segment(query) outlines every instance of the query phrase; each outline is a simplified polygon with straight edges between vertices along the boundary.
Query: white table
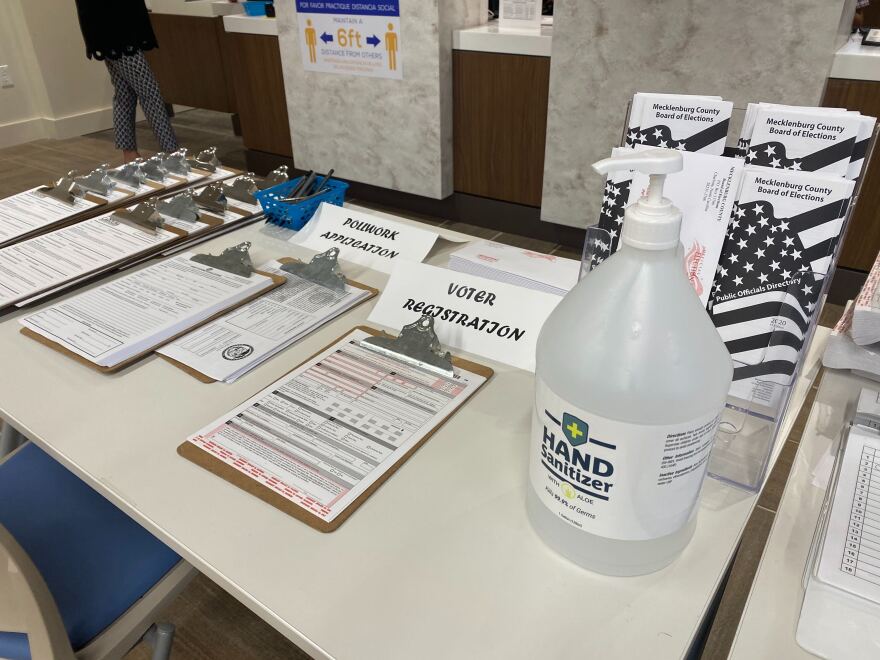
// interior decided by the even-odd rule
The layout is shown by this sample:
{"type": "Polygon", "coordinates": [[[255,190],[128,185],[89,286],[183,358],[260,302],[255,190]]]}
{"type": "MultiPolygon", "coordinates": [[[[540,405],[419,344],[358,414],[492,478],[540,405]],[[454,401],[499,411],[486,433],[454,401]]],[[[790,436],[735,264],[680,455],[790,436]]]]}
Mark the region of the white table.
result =
{"type": "Polygon", "coordinates": [[[803,597],[802,577],[826,488],[813,482],[816,468],[825,455],[837,451],[841,433],[854,411],[861,387],[877,388],[876,382],[856,377],[841,371],[826,370],[824,374],[798,449],[797,454],[745,607],[729,657],[743,660],[816,658],[798,646],[795,635],[803,597]]]}
{"type": "MultiPolygon", "coordinates": [[[[0,414],[304,650],[320,658],[361,659],[499,658],[624,657],[679,658],[687,651],[725,574],[757,497],[709,479],[703,492],[696,535],[682,557],[661,572],[638,578],[608,578],[586,572],[551,552],[530,529],[524,507],[533,374],[495,363],[496,376],[336,532],[323,535],[178,456],[175,449],[187,436],[284,374],[305,358],[367,317],[372,301],[339,318],[232,385],[202,384],[155,355],[115,376],[103,375],[20,335],[15,315],[0,322],[0,414]]],[[[258,224],[216,239],[201,247],[214,252],[245,239],[252,241],[255,263],[285,255],[308,257],[311,253],[262,233],[258,224]]],[[[346,263],[349,277],[382,288],[388,276],[346,263]]],[[[429,262],[442,265],[453,246],[447,243],[430,256],[429,262]]],[[[808,376],[797,385],[795,413],[810,386],[808,376]]]]}
{"type": "Polygon", "coordinates": [[[542,25],[539,29],[530,31],[523,30],[501,29],[498,25],[498,21],[491,22],[470,28],[455,30],[453,34],[453,49],[475,51],[550,57],[552,48],[552,39],[553,29],[552,25],[542,25]]]}

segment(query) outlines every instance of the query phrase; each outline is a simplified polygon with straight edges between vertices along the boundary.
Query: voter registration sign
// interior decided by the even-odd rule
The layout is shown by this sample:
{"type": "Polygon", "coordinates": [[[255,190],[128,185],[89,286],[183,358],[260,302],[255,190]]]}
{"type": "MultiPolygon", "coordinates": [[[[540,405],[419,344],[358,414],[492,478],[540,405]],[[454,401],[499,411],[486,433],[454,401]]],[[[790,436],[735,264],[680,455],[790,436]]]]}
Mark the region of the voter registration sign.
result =
{"type": "Polygon", "coordinates": [[[296,0],[303,65],[306,70],[373,77],[402,79],[399,0],[388,0],[377,2],[320,0],[296,0]]]}

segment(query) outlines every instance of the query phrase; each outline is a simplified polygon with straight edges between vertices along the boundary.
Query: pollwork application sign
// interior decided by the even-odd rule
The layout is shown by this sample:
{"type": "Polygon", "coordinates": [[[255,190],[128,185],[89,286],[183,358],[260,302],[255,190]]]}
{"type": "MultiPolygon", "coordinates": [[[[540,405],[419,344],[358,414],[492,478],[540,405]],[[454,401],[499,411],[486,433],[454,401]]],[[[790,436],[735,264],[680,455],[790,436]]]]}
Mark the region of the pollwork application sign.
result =
{"type": "Polygon", "coordinates": [[[396,79],[402,79],[399,0],[385,0],[380,2],[319,0],[296,0],[302,58],[305,70],[396,79]]]}

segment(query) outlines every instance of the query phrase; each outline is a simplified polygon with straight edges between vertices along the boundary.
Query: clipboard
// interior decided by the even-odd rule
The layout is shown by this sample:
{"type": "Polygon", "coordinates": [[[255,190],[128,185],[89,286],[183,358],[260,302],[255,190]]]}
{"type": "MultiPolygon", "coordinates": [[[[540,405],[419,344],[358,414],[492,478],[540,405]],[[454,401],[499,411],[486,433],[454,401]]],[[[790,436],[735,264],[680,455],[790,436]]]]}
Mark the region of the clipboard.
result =
{"type": "MultiPolygon", "coordinates": [[[[324,533],[334,532],[386,481],[457,412],[465,405],[469,404],[470,398],[443,419],[394,463],[375,481],[332,520],[325,521],[264,485],[254,480],[187,440],[178,446],[177,453],[181,456],[250,494],[317,530],[324,533]]],[[[484,377],[484,382],[473,392],[472,397],[490,380],[494,373],[492,368],[463,358],[452,356],[452,365],[484,377]]],[[[355,330],[360,330],[374,336],[386,334],[381,331],[368,326],[356,326],[338,337],[276,380],[281,380],[294,370],[309,362],[355,330]]]]}
{"type": "Polygon", "coordinates": [[[49,339],[25,327],[20,328],[20,333],[64,355],[101,373],[112,374],[122,370],[149,355],[157,348],[173,341],[197,328],[218,318],[223,315],[260,297],[284,284],[286,277],[255,270],[254,273],[265,276],[273,282],[270,286],[220,311],[171,337],[163,340],[159,343],[115,365],[109,366],[98,365],[68,349],[59,343],[49,339]]]}
{"type": "MultiPolygon", "coordinates": [[[[4,241],[0,242],[0,249],[4,248],[35,237],[93,217],[114,207],[116,202],[111,203],[108,199],[87,191],[81,198],[97,205],[60,219],[4,241]]],[[[36,194],[40,192],[39,187],[31,192],[36,194]]],[[[0,199],[1,204],[8,198],[0,199]]],[[[118,201],[127,201],[128,198],[118,201]]]]}
{"type": "MultiPolygon", "coordinates": [[[[203,373],[188,365],[168,356],[160,354],[160,357],[179,369],[205,384],[212,384],[219,381],[203,373]]],[[[378,295],[379,290],[364,284],[351,280],[347,280],[347,284],[370,293],[365,297],[346,309],[329,321],[337,318],[357,307],[378,295]]],[[[289,257],[283,257],[277,260],[282,265],[290,263],[302,263],[300,260],[289,257]]],[[[304,335],[298,340],[287,347],[288,348],[321,328],[325,323],[321,323],[304,335]]],[[[188,331],[189,332],[205,324],[201,324],[188,331]]],[[[284,351],[282,350],[271,357],[275,357],[284,351]]]]}

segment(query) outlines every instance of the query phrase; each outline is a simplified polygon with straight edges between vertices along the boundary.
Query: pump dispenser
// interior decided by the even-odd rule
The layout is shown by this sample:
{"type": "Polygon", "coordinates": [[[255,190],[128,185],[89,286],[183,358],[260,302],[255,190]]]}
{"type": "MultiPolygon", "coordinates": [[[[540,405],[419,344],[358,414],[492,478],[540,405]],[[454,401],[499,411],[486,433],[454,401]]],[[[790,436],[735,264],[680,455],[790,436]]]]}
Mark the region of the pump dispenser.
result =
{"type": "Polygon", "coordinates": [[[635,575],[656,571],[674,560],[687,544],[695,530],[697,505],[713,441],[732,377],[731,358],[687,278],[679,238],[682,213],[662,195],[665,176],[682,168],[681,153],[667,149],[653,149],[599,161],[593,166],[600,174],[620,169],[638,170],[651,176],[647,194],[625,210],[620,249],[575,286],[547,319],[537,342],[535,407],[533,413],[527,508],[533,527],[550,547],[585,568],[610,575],[635,575]]]}

